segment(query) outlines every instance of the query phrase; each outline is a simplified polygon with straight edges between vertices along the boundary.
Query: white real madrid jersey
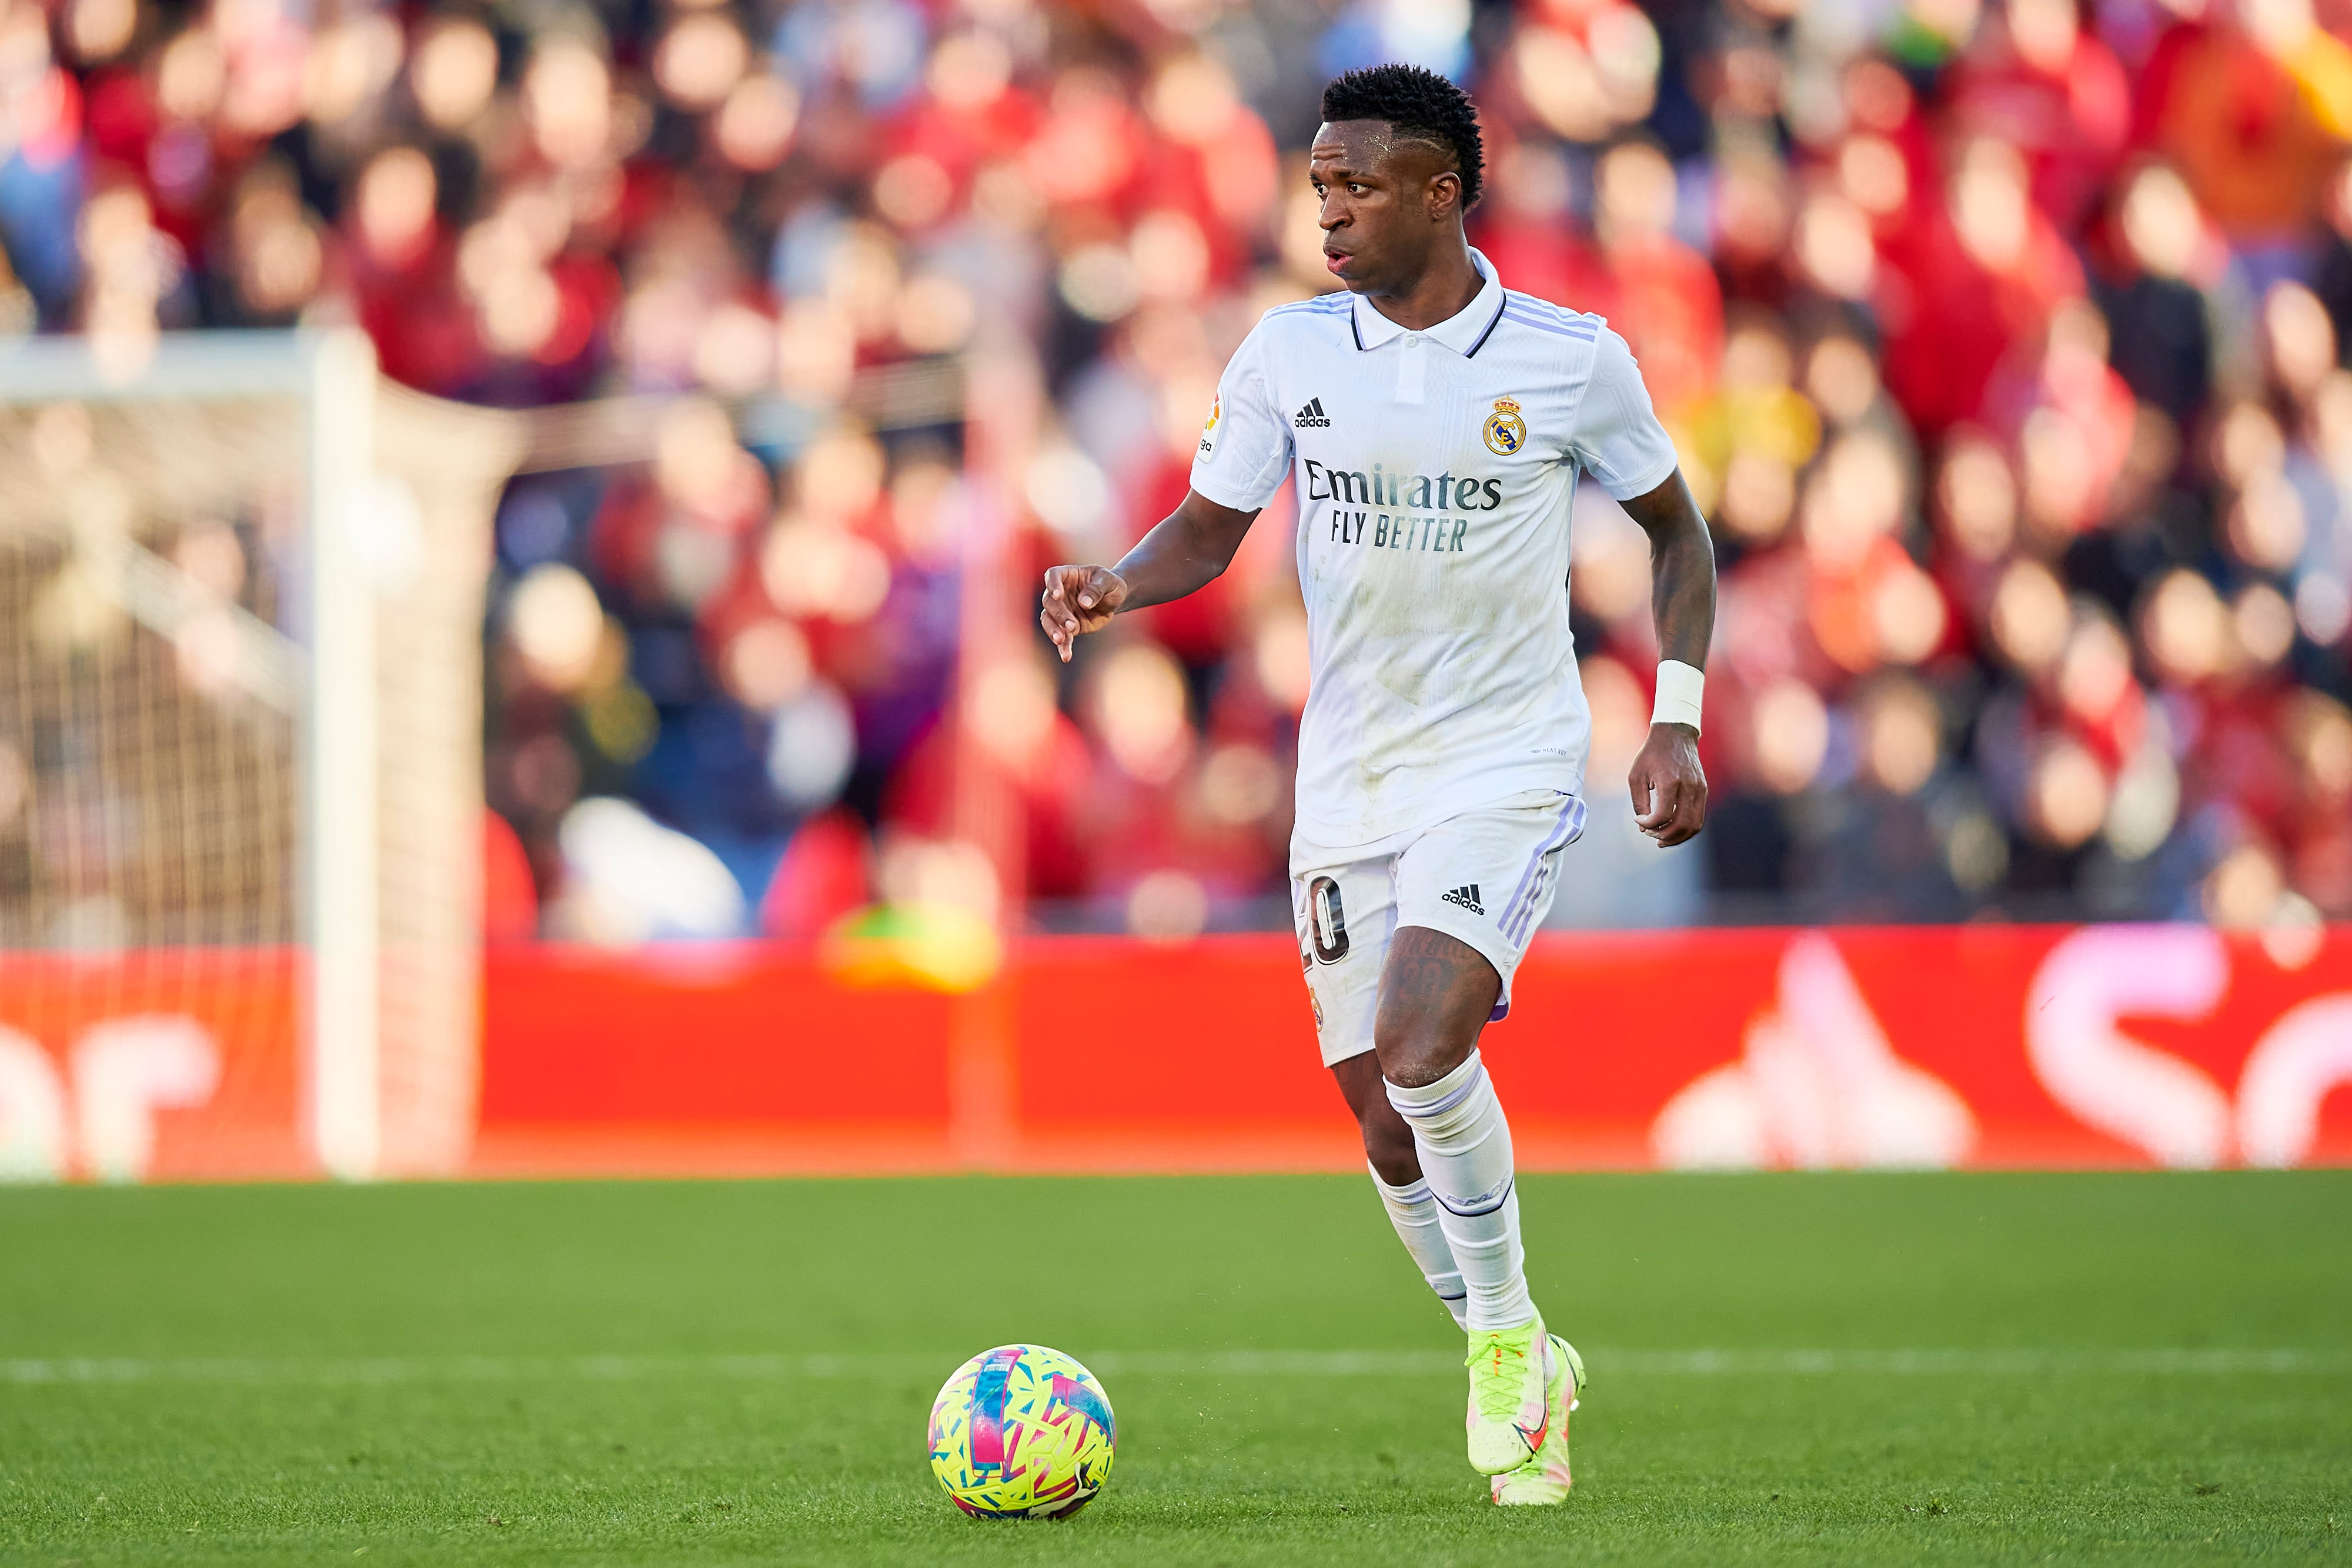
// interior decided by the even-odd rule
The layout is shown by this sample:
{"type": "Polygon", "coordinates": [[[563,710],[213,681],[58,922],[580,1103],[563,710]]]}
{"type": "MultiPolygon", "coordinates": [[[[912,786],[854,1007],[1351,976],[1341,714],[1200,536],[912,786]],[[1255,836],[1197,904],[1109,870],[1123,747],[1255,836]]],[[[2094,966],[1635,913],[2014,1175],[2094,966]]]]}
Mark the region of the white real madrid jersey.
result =
{"type": "Polygon", "coordinates": [[[1657,487],[1677,464],[1626,344],[1601,320],[1504,287],[1485,256],[1472,252],[1485,287],[1457,317],[1421,331],[1407,330],[1347,292],[1278,307],[1263,317],[1227,366],[1191,474],[1193,490],[1243,511],[1265,507],[1288,475],[1297,487],[1297,568],[1309,622],[1312,682],[1300,735],[1296,841],[1323,849],[1366,846],[1536,788],[1580,795],[1591,720],[1579,679],[1567,613],[1570,506],[1580,470],[1622,501],[1657,487]]]}

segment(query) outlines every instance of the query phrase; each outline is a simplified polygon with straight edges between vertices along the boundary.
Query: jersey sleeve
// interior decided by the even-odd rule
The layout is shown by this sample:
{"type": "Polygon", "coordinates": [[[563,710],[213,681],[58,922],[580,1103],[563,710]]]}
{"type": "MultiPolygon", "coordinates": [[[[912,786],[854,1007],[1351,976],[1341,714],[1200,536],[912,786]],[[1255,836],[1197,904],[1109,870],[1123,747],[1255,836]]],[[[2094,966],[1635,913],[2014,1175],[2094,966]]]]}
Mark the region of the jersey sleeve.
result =
{"type": "Polygon", "coordinates": [[[1220,382],[1217,396],[1200,439],[1191,474],[1191,487],[1207,499],[1238,510],[1254,511],[1264,507],[1280,487],[1292,464],[1291,429],[1276,407],[1266,364],[1266,329],[1263,323],[1249,334],[1229,362],[1220,382]]]}
{"type": "Polygon", "coordinates": [[[1676,451],[1656,415],[1631,350],[1620,334],[1602,327],[1596,336],[1591,371],[1570,428],[1570,452],[1613,498],[1622,501],[1643,495],[1664,482],[1677,467],[1676,451]]]}

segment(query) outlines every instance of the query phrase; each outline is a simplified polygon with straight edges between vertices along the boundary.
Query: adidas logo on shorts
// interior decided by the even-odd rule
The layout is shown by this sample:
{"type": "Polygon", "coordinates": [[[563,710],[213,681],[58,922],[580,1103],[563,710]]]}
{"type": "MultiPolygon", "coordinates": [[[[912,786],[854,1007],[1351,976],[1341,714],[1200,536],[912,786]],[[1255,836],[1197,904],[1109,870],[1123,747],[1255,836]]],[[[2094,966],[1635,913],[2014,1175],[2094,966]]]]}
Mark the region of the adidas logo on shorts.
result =
{"type": "Polygon", "coordinates": [[[1478,885],[1474,883],[1456,888],[1441,895],[1442,901],[1453,904],[1476,915],[1484,915],[1478,885]]]}
{"type": "Polygon", "coordinates": [[[1312,399],[1296,413],[1294,423],[1297,428],[1328,428],[1331,423],[1318,398],[1312,399]]]}

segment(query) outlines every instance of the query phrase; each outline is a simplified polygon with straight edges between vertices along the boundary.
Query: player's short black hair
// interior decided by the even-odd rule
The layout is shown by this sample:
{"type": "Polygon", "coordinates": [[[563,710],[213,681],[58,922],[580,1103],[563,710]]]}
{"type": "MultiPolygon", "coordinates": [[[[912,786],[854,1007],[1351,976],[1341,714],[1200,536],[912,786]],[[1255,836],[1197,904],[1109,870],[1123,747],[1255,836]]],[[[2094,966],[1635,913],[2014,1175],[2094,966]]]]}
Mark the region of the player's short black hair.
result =
{"type": "Polygon", "coordinates": [[[1475,109],[1465,92],[1445,78],[1417,65],[1389,63],[1348,72],[1329,82],[1321,98],[1321,114],[1326,122],[1359,120],[1385,120],[1395,133],[1451,152],[1462,184],[1462,204],[1465,210],[1478,201],[1483,189],[1483,142],[1475,109]]]}

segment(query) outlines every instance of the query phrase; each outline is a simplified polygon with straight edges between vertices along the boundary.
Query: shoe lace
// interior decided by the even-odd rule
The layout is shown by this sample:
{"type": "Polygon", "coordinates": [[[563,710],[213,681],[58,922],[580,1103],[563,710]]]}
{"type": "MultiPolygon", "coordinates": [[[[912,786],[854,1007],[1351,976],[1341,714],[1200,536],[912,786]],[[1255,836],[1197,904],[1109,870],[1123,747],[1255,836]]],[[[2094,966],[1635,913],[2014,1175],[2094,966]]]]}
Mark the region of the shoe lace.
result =
{"type": "Polygon", "coordinates": [[[1517,1414],[1520,1403],[1528,1346],[1514,1343],[1507,1333],[1486,1333],[1473,1343],[1467,1363],[1472,1374],[1472,1393],[1482,1416],[1491,1420],[1505,1420],[1517,1414]]]}

